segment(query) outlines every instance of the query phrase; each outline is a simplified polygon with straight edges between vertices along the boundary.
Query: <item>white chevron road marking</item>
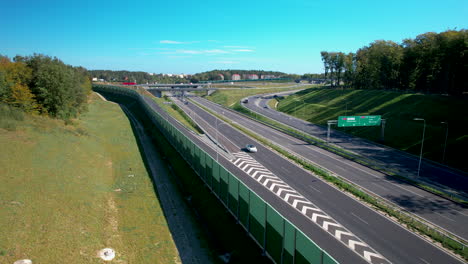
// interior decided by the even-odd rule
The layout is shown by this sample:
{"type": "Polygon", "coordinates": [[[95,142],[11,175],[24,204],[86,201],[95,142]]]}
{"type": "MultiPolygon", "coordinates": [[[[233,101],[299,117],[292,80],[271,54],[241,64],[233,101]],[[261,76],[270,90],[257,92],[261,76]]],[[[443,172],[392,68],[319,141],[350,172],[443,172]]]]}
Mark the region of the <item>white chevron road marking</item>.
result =
{"type": "Polygon", "coordinates": [[[255,174],[261,173],[266,174],[270,174],[268,175],[274,176],[271,172],[264,170],[258,170],[256,171],[250,176],[254,177],[257,175],[255,174]]]}
{"type": "Polygon", "coordinates": [[[290,193],[286,194],[284,198],[282,199],[285,200],[287,203],[289,199],[291,197],[293,197],[302,198],[302,195],[301,195],[296,192],[294,193],[290,193]]]}
{"type": "Polygon", "coordinates": [[[269,174],[259,174],[261,175],[257,178],[256,179],[257,181],[261,183],[261,182],[263,179],[264,178],[268,178],[266,179],[273,178],[277,178],[273,175],[269,174]]]}
{"type": "Polygon", "coordinates": [[[261,171],[266,172],[270,172],[263,167],[253,166],[247,171],[246,170],[247,174],[251,175],[250,174],[252,170],[255,170],[261,172],[261,171]]]}
{"type": "Polygon", "coordinates": [[[312,203],[309,201],[305,199],[306,200],[302,200],[296,199],[292,204],[293,207],[298,208],[298,205],[299,203],[305,205],[303,206],[308,205],[312,206],[312,203]]]}
{"type": "Polygon", "coordinates": [[[289,187],[288,189],[284,188],[279,189],[276,194],[278,196],[281,198],[281,196],[284,191],[293,193],[297,193],[294,189],[288,186],[289,187]]]}
{"type": "Polygon", "coordinates": [[[308,210],[314,211],[318,211],[321,212],[321,210],[319,209],[307,206],[304,206],[301,211],[305,216],[308,210]]]}
{"type": "Polygon", "coordinates": [[[323,214],[323,212],[320,213],[322,214],[314,213],[313,212],[311,219],[312,217],[313,222],[317,223],[317,217],[326,218],[326,219],[330,219],[332,218],[327,215],[323,214]]]}
{"type": "Polygon", "coordinates": [[[380,255],[372,252],[366,251],[364,251],[364,258],[366,259],[370,262],[372,261],[371,257],[380,258],[381,260],[382,256],[380,255]]]}
{"type": "Polygon", "coordinates": [[[353,236],[353,234],[349,232],[340,230],[336,230],[338,231],[335,231],[335,237],[340,240],[342,239],[341,237],[342,235],[353,236]]]}
{"type": "Polygon", "coordinates": [[[341,225],[331,222],[325,221],[324,220],[323,225],[322,227],[327,230],[329,230],[329,226],[341,227],[341,225]]]}
{"type": "Polygon", "coordinates": [[[265,186],[270,182],[283,183],[284,183],[284,182],[277,178],[269,178],[267,179],[263,182],[264,187],[265,186]]]}
{"type": "Polygon", "coordinates": [[[367,244],[364,243],[359,241],[351,240],[350,240],[348,244],[348,245],[351,249],[355,250],[356,245],[358,245],[364,247],[368,247],[367,244]]]}
{"type": "Polygon", "coordinates": [[[362,241],[336,221],[300,194],[290,186],[275,175],[247,154],[241,152],[232,154],[237,158],[233,162],[236,166],[274,193],[280,198],[289,204],[327,232],[343,243],[349,248],[362,257],[368,262],[372,264],[377,263],[391,263],[368,245],[362,241]],[[356,250],[356,246],[362,247],[362,250],[356,250]],[[337,227],[334,231],[329,227],[337,227]],[[273,191],[277,186],[278,188],[276,192],[273,191]],[[321,225],[318,221],[319,220],[323,221],[321,225]],[[347,236],[347,239],[346,239],[342,236],[347,236]],[[271,183],[270,187],[266,186],[271,183]],[[311,216],[308,215],[312,212],[311,216]]]}
{"type": "Polygon", "coordinates": [[[273,191],[274,188],[278,186],[282,186],[278,188],[285,187],[289,186],[288,185],[284,183],[274,183],[270,186],[269,190],[270,188],[270,191],[273,191]]]}

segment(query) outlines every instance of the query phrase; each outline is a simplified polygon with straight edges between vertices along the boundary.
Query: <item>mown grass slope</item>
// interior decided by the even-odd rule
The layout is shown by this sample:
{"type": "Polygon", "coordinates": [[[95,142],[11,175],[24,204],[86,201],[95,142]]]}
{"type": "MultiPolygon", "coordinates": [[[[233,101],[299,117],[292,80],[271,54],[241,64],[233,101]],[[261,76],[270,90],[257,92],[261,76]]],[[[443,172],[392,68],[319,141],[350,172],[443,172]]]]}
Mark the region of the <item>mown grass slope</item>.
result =
{"type": "Polygon", "coordinates": [[[281,92],[291,90],[303,89],[305,87],[290,87],[295,84],[286,84],[288,85],[280,84],[276,86],[281,88],[248,88],[226,89],[222,89],[218,90],[211,95],[205,98],[214,102],[228,107],[232,107],[235,103],[240,101],[242,98],[253,95],[260,94],[272,93],[277,92],[281,92]]]}
{"type": "MultiPolygon", "coordinates": [[[[118,105],[103,101],[93,94],[88,113],[83,115],[71,125],[64,125],[63,122],[42,117],[33,117],[9,114],[3,115],[0,130],[0,145],[2,149],[0,156],[0,263],[12,263],[19,259],[30,258],[35,263],[103,263],[97,256],[97,251],[108,246],[116,250],[117,256],[115,260],[121,263],[180,263],[180,259],[141,156],[128,119],[118,105]]],[[[2,107],[2,113],[8,112],[2,107]]]]}
{"type": "MultiPolygon", "coordinates": [[[[467,127],[468,117],[467,99],[438,95],[429,95],[377,90],[373,91],[366,90],[336,89],[323,88],[321,89],[309,89],[283,99],[279,99],[278,110],[298,117],[317,124],[326,125],[327,120],[336,120],[339,115],[380,115],[387,120],[385,131],[385,144],[414,154],[419,155],[423,129],[423,122],[412,120],[417,117],[426,119],[426,130],[423,153],[424,157],[435,161],[442,162],[447,125],[440,122],[448,122],[449,126],[445,160],[446,164],[468,171],[468,165],[463,155],[468,147],[467,127]]],[[[367,127],[335,128],[349,133],[376,141],[380,140],[380,127],[367,127]]]]}

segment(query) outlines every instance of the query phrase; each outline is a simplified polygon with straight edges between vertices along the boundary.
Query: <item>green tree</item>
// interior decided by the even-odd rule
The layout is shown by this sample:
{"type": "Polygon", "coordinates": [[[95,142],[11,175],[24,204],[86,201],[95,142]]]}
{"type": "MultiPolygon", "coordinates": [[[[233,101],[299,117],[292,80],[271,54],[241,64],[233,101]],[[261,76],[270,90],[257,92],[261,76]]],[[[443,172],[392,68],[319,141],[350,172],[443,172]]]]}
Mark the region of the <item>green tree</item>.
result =
{"type": "Polygon", "coordinates": [[[32,76],[32,71],[22,62],[12,62],[6,57],[0,57],[0,97],[2,101],[6,103],[22,109],[29,113],[37,113],[39,108],[34,96],[28,86],[32,76]]]}
{"type": "Polygon", "coordinates": [[[399,45],[391,41],[378,40],[363,48],[359,49],[356,55],[356,74],[354,83],[355,83],[356,88],[367,89],[381,89],[398,88],[400,85],[400,68],[403,56],[403,48],[399,45]]]}

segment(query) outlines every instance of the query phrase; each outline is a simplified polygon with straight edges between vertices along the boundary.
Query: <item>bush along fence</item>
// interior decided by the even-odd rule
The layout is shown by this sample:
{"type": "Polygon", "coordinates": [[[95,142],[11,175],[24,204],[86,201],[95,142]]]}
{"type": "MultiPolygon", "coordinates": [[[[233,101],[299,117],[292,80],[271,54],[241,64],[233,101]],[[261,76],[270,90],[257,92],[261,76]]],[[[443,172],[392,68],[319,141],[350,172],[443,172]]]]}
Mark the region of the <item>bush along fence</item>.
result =
{"type": "Polygon", "coordinates": [[[201,147],[202,142],[197,140],[185,128],[169,121],[171,117],[164,112],[155,111],[158,107],[151,99],[141,95],[133,90],[121,87],[114,86],[94,85],[93,90],[115,98],[119,98],[124,102],[135,103],[139,104],[143,114],[150,124],[145,124],[146,127],[151,126],[157,127],[167,140],[187,162],[218,199],[236,219],[239,223],[250,235],[253,239],[275,263],[288,264],[316,263],[331,264],[339,263],[272,207],[234,175],[219,163],[201,147]]]}

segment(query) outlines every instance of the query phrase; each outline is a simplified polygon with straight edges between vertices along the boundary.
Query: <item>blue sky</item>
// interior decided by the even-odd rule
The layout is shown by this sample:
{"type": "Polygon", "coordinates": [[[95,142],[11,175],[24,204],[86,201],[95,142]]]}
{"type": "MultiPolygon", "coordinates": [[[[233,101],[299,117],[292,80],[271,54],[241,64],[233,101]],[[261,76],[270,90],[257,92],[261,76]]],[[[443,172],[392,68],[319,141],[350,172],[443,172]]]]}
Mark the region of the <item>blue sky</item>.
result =
{"type": "Polygon", "coordinates": [[[281,71],[289,73],[318,73],[324,71],[320,56],[320,50],[353,52],[375,40],[391,40],[399,43],[406,38],[413,38],[425,32],[440,32],[450,29],[468,29],[468,0],[422,1],[418,0],[370,1],[359,0],[351,1],[293,0],[283,1],[211,1],[161,1],[157,0],[145,1],[106,1],[0,0],[1,8],[0,31],[0,54],[10,56],[40,53],[57,57],[68,64],[94,69],[129,70],[162,73],[194,73],[216,69],[257,69],[281,71]]]}

